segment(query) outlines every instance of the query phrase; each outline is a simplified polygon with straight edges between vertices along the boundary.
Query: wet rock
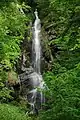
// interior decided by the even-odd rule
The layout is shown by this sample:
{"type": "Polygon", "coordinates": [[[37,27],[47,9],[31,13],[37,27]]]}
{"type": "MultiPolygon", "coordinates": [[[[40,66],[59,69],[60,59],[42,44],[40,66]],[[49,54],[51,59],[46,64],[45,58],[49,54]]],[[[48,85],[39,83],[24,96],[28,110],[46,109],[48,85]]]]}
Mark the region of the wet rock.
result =
{"type": "Polygon", "coordinates": [[[21,93],[28,101],[31,106],[31,111],[32,109],[35,113],[35,110],[37,110],[41,108],[41,105],[43,101],[44,103],[44,99],[43,96],[44,98],[42,91],[41,93],[41,89],[44,89],[45,88],[44,83],[43,79],[42,81],[42,76],[37,73],[32,70],[34,69],[28,68],[24,69],[27,70],[25,72],[19,75],[20,80],[21,84],[21,93]]]}

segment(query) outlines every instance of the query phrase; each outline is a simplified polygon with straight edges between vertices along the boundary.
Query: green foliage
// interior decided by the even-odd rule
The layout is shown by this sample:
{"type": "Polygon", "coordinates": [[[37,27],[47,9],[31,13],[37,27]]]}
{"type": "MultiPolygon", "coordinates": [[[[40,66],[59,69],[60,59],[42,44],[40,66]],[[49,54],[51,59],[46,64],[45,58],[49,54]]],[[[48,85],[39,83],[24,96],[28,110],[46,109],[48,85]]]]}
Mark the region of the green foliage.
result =
{"type": "Polygon", "coordinates": [[[9,94],[14,91],[10,90],[6,87],[7,73],[5,71],[1,70],[0,73],[0,102],[8,102],[8,100],[12,100],[13,99],[11,95],[9,94]]]}
{"type": "MultiPolygon", "coordinates": [[[[15,0],[1,0],[0,3],[0,101],[2,102],[6,102],[10,99],[12,99],[12,96],[11,98],[10,94],[12,91],[7,88],[6,87],[6,82],[8,79],[8,75],[7,71],[9,70],[12,70],[15,64],[19,57],[21,52],[20,47],[20,45],[25,36],[25,32],[26,33],[28,32],[28,28],[29,28],[27,24],[30,22],[31,18],[23,12],[23,9],[27,13],[30,8],[30,7],[26,5],[25,7],[25,3],[20,4],[20,2],[15,0]]],[[[15,81],[17,80],[17,78],[16,74],[15,74],[11,71],[12,73],[11,79],[15,81]]]]}
{"type": "MultiPolygon", "coordinates": [[[[47,98],[48,100],[46,106],[45,111],[42,111],[42,112],[39,117],[40,117],[40,120],[44,120],[46,117],[46,120],[79,120],[80,118],[80,1],[78,0],[47,0],[49,1],[44,0],[40,1],[41,0],[37,0],[37,7],[40,11],[40,16],[42,23],[42,28],[44,32],[45,36],[43,36],[43,41],[46,37],[48,41],[48,43],[45,39],[48,48],[46,49],[50,49],[53,57],[53,61],[51,61],[50,69],[44,75],[44,79],[49,88],[49,92],[51,93],[47,93],[47,98]]],[[[45,55],[43,56],[46,56],[46,54],[44,53],[45,55]]]]}
{"type": "Polygon", "coordinates": [[[45,116],[46,118],[46,120],[65,120],[63,119],[70,120],[76,120],[74,119],[79,120],[80,118],[80,73],[79,75],[80,71],[80,67],[76,67],[75,69],[67,71],[68,72],[60,73],[56,75],[51,72],[48,72],[44,74],[44,79],[46,82],[49,88],[50,94],[48,96],[48,103],[46,105],[46,111],[42,112],[41,116],[40,114],[40,118],[41,120],[45,120],[45,116]]]}
{"type": "MultiPolygon", "coordinates": [[[[36,5],[37,10],[38,8],[39,14],[39,18],[41,19],[42,25],[42,32],[45,32],[43,38],[44,42],[43,43],[43,47],[45,43],[44,51],[43,49],[45,55],[44,56],[46,60],[47,58],[49,63],[48,65],[51,69],[48,68],[48,72],[45,72],[43,76],[45,81],[49,88],[47,92],[46,91],[47,102],[45,106],[45,110],[41,112],[38,118],[33,117],[33,119],[48,120],[80,120],[80,0],[27,0],[26,5],[24,2],[26,0],[1,0],[0,9],[0,73],[0,98],[1,102],[3,101],[7,101],[8,99],[12,99],[10,95],[10,90],[9,90],[5,87],[3,81],[4,83],[7,79],[7,72],[4,70],[12,69],[12,68],[19,57],[20,53],[20,44],[24,38],[26,32],[27,39],[31,39],[30,38],[27,34],[29,29],[28,24],[30,20],[30,17],[29,17],[31,13],[27,14],[31,9],[27,4],[28,3],[34,9],[36,5]]],[[[24,114],[20,109],[25,110],[27,105],[27,103],[22,100],[21,103],[17,103],[16,101],[11,102],[15,105],[16,102],[17,106],[19,104],[20,108],[18,108],[14,106],[3,104],[0,105],[0,112],[2,113],[0,116],[1,120],[19,120],[17,119],[24,120],[22,119],[27,120],[29,117],[24,114]]],[[[12,79],[16,79],[14,74],[12,79]]]]}
{"type": "Polygon", "coordinates": [[[37,6],[38,9],[41,16],[42,17],[48,15],[46,13],[50,12],[48,11],[49,9],[48,8],[49,4],[49,0],[45,1],[47,0],[41,0],[43,1],[37,0],[36,0],[37,6]],[[41,9],[42,7],[42,11],[41,9]]]}
{"type": "Polygon", "coordinates": [[[29,21],[29,18],[27,17],[22,13],[21,12],[19,9],[18,5],[19,7],[19,5],[13,2],[8,5],[10,6],[7,6],[3,7],[0,11],[0,50],[1,48],[0,53],[0,58],[1,64],[4,64],[8,66],[8,67],[12,67],[13,64],[20,54],[20,46],[19,46],[21,41],[24,37],[25,32],[27,29],[28,28],[25,23],[29,21]]]}
{"type": "Polygon", "coordinates": [[[11,90],[10,90],[6,87],[4,87],[4,84],[0,83],[0,102],[8,102],[8,100],[12,100],[14,98],[9,94],[13,91],[11,90]],[[3,87],[2,88],[2,86],[3,86],[3,87]]]}
{"type": "Polygon", "coordinates": [[[31,120],[31,119],[26,112],[25,114],[24,111],[21,111],[20,108],[10,105],[6,104],[0,104],[0,120],[31,120]]]}

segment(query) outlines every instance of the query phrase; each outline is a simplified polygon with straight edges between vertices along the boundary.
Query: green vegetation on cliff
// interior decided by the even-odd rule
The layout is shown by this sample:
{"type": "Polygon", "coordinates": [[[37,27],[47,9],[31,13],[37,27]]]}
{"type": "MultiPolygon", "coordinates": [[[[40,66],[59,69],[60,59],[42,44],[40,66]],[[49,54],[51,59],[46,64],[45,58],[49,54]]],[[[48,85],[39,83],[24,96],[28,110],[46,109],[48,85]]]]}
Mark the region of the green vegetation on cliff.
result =
{"type": "Polygon", "coordinates": [[[2,88],[1,86],[0,90],[1,88],[3,92],[3,86],[4,86],[2,82],[4,82],[5,84],[5,82],[8,78],[8,74],[7,70],[10,70],[14,68],[14,66],[20,55],[21,50],[20,49],[20,45],[23,40],[25,36],[25,32],[27,34],[29,26],[27,25],[30,21],[31,20],[30,15],[27,14],[29,13],[27,13],[30,8],[27,4],[26,6],[26,8],[24,2],[23,4],[19,4],[21,3],[14,0],[6,1],[7,0],[3,1],[0,1],[0,87],[2,84],[2,88]],[[22,9],[24,9],[26,13],[26,14],[24,13],[22,9]]]}
{"type": "Polygon", "coordinates": [[[15,97],[18,97],[18,93],[16,91],[16,95],[15,93],[16,89],[15,92],[12,87],[13,86],[17,83],[20,81],[18,81],[18,77],[17,75],[14,71],[14,66],[15,66],[17,61],[20,56],[21,52],[21,44],[26,36],[24,35],[28,33],[29,25],[28,25],[31,20],[31,18],[28,12],[29,12],[30,8],[27,4],[25,7],[25,3],[21,3],[20,1],[14,0],[0,0],[0,104],[0,120],[30,120],[26,112],[27,111],[20,110],[20,108],[18,106],[18,102],[16,106],[16,101],[19,101],[20,100],[14,100],[18,98],[15,97]],[[10,103],[11,101],[15,103],[14,105],[10,105],[10,103]],[[8,104],[3,104],[6,103],[8,104]],[[9,85],[8,83],[9,81],[9,85]]]}
{"type": "MultiPolygon", "coordinates": [[[[5,85],[6,80],[8,80],[8,74],[7,70],[9,70],[13,69],[21,54],[21,43],[25,38],[29,37],[28,34],[30,27],[29,29],[29,24],[32,18],[29,16],[33,15],[33,14],[35,7],[38,9],[39,15],[40,20],[41,18],[42,30],[42,48],[44,60],[44,64],[45,68],[43,68],[44,70],[43,77],[49,89],[46,93],[47,103],[46,101],[45,110],[41,111],[38,117],[38,118],[31,117],[33,118],[31,119],[48,120],[80,120],[80,0],[18,0],[20,1],[14,0],[1,0],[0,3],[0,102],[2,103],[0,106],[0,120],[9,120],[6,118],[11,117],[8,119],[14,120],[16,116],[17,116],[16,120],[20,119],[23,120],[27,120],[26,116],[25,115],[25,111],[21,112],[20,108],[15,108],[16,104],[15,103],[12,107],[9,101],[13,101],[13,102],[18,104],[10,94],[15,92],[14,91],[7,88],[5,85]],[[11,116],[10,117],[7,111],[7,108],[12,111],[11,116]],[[3,102],[7,102],[8,105],[4,105],[3,102]],[[1,118],[5,115],[4,119],[1,118]]],[[[27,52],[27,57],[28,59],[30,57],[27,52]]],[[[29,47],[28,43],[27,45],[27,49],[29,47]]]]}
{"type": "MultiPolygon", "coordinates": [[[[46,120],[76,120],[74,119],[79,120],[80,118],[80,1],[78,0],[74,1],[76,0],[47,0],[49,1],[44,0],[40,1],[41,0],[37,0],[37,7],[39,10],[40,17],[42,22],[42,30],[43,30],[45,35],[44,35],[43,39],[47,45],[47,48],[49,48],[51,52],[50,53],[53,57],[53,59],[50,59],[49,62],[49,69],[48,67],[47,72],[44,73],[44,79],[46,82],[49,88],[50,93],[48,93],[48,102],[46,105],[46,109],[48,109],[40,114],[40,119],[43,120],[46,118],[46,120]],[[48,42],[45,41],[47,40],[48,42]]],[[[46,49],[46,53],[48,56],[47,52],[48,52],[46,49]]]]}

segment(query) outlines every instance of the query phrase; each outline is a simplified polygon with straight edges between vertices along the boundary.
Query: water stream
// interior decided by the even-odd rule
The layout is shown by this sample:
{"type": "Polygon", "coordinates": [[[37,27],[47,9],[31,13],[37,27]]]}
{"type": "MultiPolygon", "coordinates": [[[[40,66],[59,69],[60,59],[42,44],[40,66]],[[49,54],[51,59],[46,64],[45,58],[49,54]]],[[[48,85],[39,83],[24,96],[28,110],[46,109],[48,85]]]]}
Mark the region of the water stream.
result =
{"type": "Polygon", "coordinates": [[[37,72],[39,74],[41,74],[40,68],[41,60],[41,51],[40,38],[41,27],[40,20],[38,17],[38,14],[36,9],[35,13],[36,19],[34,23],[33,31],[33,35],[32,48],[32,54],[33,58],[32,59],[33,67],[36,73],[37,72]]]}
{"type": "Polygon", "coordinates": [[[33,34],[32,49],[32,55],[33,57],[32,58],[33,68],[35,72],[36,73],[32,75],[32,83],[34,87],[33,86],[33,90],[29,91],[32,93],[32,99],[31,97],[32,100],[30,101],[33,101],[33,104],[31,103],[33,106],[34,108],[35,104],[41,104],[39,106],[41,107],[44,102],[45,102],[45,98],[42,91],[44,88],[44,82],[42,78],[40,66],[41,66],[41,51],[40,36],[41,28],[40,19],[38,17],[38,13],[36,9],[35,13],[35,17],[36,17],[34,24],[33,30],[33,34]]]}
{"type": "Polygon", "coordinates": [[[32,47],[32,67],[28,68],[25,68],[26,64],[25,63],[26,59],[25,55],[25,51],[24,50],[23,56],[22,69],[23,73],[19,75],[22,86],[23,89],[24,87],[23,92],[25,94],[25,98],[27,94],[27,99],[29,103],[31,106],[32,112],[34,113],[40,109],[42,108],[43,103],[45,103],[45,97],[43,93],[43,92],[45,88],[45,84],[42,77],[41,72],[41,67],[40,69],[41,65],[41,46],[40,42],[41,44],[40,37],[41,28],[40,19],[38,17],[38,13],[36,9],[35,14],[35,21],[33,27],[33,32],[32,47]]]}

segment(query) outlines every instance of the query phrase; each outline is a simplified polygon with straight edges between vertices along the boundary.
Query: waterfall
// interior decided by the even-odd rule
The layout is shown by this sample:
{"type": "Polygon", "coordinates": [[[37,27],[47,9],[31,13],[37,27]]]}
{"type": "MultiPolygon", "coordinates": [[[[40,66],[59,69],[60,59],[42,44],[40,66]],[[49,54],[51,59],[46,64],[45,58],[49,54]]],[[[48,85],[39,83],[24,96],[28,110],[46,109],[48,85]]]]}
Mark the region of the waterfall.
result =
{"type": "Polygon", "coordinates": [[[40,61],[41,56],[41,52],[40,39],[40,34],[41,28],[40,19],[38,17],[38,13],[36,9],[35,13],[36,19],[34,23],[33,31],[33,35],[32,48],[32,54],[33,58],[32,59],[33,67],[36,73],[37,72],[39,74],[41,74],[40,69],[40,63],[41,59],[40,61]]]}
{"type": "Polygon", "coordinates": [[[45,85],[43,79],[42,78],[40,66],[41,66],[41,52],[40,37],[41,28],[40,19],[38,18],[38,14],[37,10],[33,13],[35,13],[35,17],[36,17],[34,24],[33,30],[33,34],[32,47],[32,57],[33,55],[32,60],[33,68],[35,72],[34,73],[33,75],[32,73],[32,83],[34,87],[32,88],[34,89],[29,92],[33,94],[32,95],[31,101],[34,101],[30,104],[33,106],[34,109],[35,104],[38,104],[36,103],[40,104],[40,107],[43,105],[41,104],[45,102],[45,98],[42,91],[45,87],[43,86],[45,85]],[[40,91],[39,93],[37,89],[40,89],[40,91]]]}
{"type": "Polygon", "coordinates": [[[38,110],[42,108],[43,103],[45,103],[45,97],[43,93],[43,92],[45,88],[45,84],[42,77],[41,72],[40,65],[41,67],[41,52],[40,37],[41,28],[40,19],[38,17],[38,13],[36,9],[35,14],[35,19],[36,17],[33,27],[33,32],[32,47],[32,67],[28,68],[25,68],[26,64],[25,63],[26,59],[25,58],[25,50],[23,53],[22,71],[25,72],[19,75],[19,76],[23,90],[23,94],[24,94],[28,101],[31,106],[31,108],[33,113],[38,112],[38,110]]]}

